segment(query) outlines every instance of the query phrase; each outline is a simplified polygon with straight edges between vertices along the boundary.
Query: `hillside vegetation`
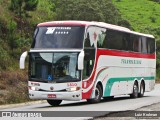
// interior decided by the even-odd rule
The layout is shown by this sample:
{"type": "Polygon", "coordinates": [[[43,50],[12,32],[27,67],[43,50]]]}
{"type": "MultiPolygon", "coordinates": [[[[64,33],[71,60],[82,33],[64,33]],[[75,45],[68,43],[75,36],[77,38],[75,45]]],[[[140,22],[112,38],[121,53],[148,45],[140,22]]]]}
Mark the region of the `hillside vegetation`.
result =
{"type": "Polygon", "coordinates": [[[123,18],[127,19],[130,23],[135,31],[144,32],[148,31],[148,28],[155,28],[160,27],[160,4],[158,2],[154,2],[150,0],[113,0],[113,2],[116,6],[117,8],[120,12],[123,18]]]}
{"type": "Polygon", "coordinates": [[[28,11],[26,16],[22,13],[22,18],[14,11],[10,9],[11,3],[12,0],[0,0],[0,52],[0,104],[17,103],[27,101],[29,100],[28,95],[28,88],[27,83],[28,79],[27,75],[27,69],[25,70],[19,70],[19,60],[20,56],[24,51],[29,50],[35,26],[40,22],[46,21],[53,20],[54,16],[55,13],[50,10],[54,7],[53,6],[49,0],[46,1],[42,0],[38,0],[38,4],[36,9],[32,11],[28,11]]]}
{"type": "MultiPolygon", "coordinates": [[[[30,49],[31,44],[35,26],[39,23],[42,22],[56,20],[79,20],[98,21],[105,22],[113,24],[121,25],[140,32],[153,34],[156,38],[157,41],[160,40],[160,4],[154,0],[88,0],[90,1],[82,0],[21,0],[0,0],[0,62],[0,104],[14,103],[28,101],[27,88],[27,70],[19,70],[19,58],[22,52],[30,49]]],[[[158,58],[157,66],[160,66],[160,56],[157,52],[158,58]]],[[[160,73],[158,73],[156,78],[160,78],[160,73]]],[[[160,44],[158,41],[158,47],[160,44]]]]}

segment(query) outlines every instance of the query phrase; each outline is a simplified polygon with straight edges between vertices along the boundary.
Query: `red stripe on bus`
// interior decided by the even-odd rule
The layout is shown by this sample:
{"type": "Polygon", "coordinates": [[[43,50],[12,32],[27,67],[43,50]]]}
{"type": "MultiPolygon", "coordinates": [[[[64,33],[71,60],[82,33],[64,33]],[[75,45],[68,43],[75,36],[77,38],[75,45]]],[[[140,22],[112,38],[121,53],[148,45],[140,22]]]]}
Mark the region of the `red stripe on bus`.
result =
{"type": "Polygon", "coordinates": [[[131,52],[127,52],[115,50],[109,50],[97,49],[97,55],[99,59],[99,56],[104,55],[117,56],[124,57],[139,58],[153,59],[157,58],[156,57],[155,53],[151,54],[146,54],[131,52]]]}
{"type": "Polygon", "coordinates": [[[88,92],[84,93],[82,91],[82,99],[87,99],[91,98],[91,96],[93,89],[93,85],[92,87],[88,92]]]}

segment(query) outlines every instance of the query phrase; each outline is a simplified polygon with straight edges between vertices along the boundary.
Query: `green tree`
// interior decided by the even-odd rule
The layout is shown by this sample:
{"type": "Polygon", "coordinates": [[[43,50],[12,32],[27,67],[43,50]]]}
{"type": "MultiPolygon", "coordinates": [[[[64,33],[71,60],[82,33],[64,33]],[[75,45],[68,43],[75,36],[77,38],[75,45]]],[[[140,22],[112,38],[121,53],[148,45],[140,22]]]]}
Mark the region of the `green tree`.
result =
{"type": "Polygon", "coordinates": [[[24,0],[25,3],[24,10],[29,11],[34,11],[36,9],[38,4],[38,0],[24,0]]]}
{"type": "Polygon", "coordinates": [[[83,0],[53,0],[53,2],[55,5],[56,6],[55,10],[56,14],[56,19],[59,20],[80,20],[97,21],[101,21],[110,23],[117,24],[120,18],[119,12],[118,11],[112,3],[112,1],[110,0],[87,0],[89,1],[83,0]]]}
{"type": "Polygon", "coordinates": [[[27,15],[27,11],[33,11],[37,8],[38,2],[38,0],[11,0],[10,7],[9,6],[10,10],[11,10],[15,12],[18,16],[22,17],[23,15],[27,15]]]}
{"type": "Polygon", "coordinates": [[[20,24],[21,36],[22,38],[22,18],[24,17],[28,17],[29,16],[27,12],[29,11],[33,11],[37,8],[38,2],[38,0],[11,0],[10,6],[9,9],[15,13],[16,14],[17,14],[20,19],[20,24]]]}
{"type": "Polygon", "coordinates": [[[15,40],[15,36],[14,33],[17,27],[17,25],[15,21],[11,20],[9,26],[8,34],[9,32],[8,37],[9,42],[8,40],[8,42],[11,49],[13,52],[13,49],[17,47],[16,44],[15,40]]]}

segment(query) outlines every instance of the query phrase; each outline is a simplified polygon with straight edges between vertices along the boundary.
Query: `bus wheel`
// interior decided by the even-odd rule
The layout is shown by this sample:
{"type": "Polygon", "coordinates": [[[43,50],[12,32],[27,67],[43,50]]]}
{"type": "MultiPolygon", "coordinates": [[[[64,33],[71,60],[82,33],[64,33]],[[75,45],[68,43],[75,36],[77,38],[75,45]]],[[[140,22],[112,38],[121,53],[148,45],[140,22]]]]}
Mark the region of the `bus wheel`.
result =
{"type": "Polygon", "coordinates": [[[138,85],[136,81],[133,86],[133,93],[129,96],[132,98],[137,98],[138,96],[138,85]]]}
{"type": "Polygon", "coordinates": [[[145,87],[144,82],[141,82],[140,89],[140,93],[138,95],[139,97],[143,97],[144,95],[145,87]]]}
{"type": "Polygon", "coordinates": [[[97,103],[101,101],[102,93],[102,89],[100,85],[97,85],[95,91],[95,98],[91,99],[88,99],[87,102],[90,103],[97,103]]]}
{"type": "Polygon", "coordinates": [[[61,100],[47,100],[48,103],[52,106],[56,106],[61,105],[59,104],[63,101],[61,100]]]}

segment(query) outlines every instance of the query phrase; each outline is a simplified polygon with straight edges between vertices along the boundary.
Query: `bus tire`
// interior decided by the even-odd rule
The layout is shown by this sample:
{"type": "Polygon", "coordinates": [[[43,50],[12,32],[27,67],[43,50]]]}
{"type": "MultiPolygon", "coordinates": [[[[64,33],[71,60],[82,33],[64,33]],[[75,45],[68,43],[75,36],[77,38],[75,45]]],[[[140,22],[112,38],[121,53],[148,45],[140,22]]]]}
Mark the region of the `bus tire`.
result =
{"type": "Polygon", "coordinates": [[[90,103],[97,103],[101,101],[102,96],[103,92],[102,94],[102,89],[100,85],[99,84],[96,86],[95,93],[95,98],[91,99],[87,99],[87,102],[90,103]]]}
{"type": "Polygon", "coordinates": [[[133,93],[129,96],[132,98],[137,98],[138,96],[138,83],[136,81],[133,86],[133,93]]]}
{"type": "Polygon", "coordinates": [[[141,82],[140,87],[140,93],[138,95],[139,97],[143,97],[144,95],[145,87],[144,82],[141,82]]]}
{"type": "Polygon", "coordinates": [[[63,100],[47,100],[48,103],[52,106],[59,106],[62,101],[63,100]]]}

